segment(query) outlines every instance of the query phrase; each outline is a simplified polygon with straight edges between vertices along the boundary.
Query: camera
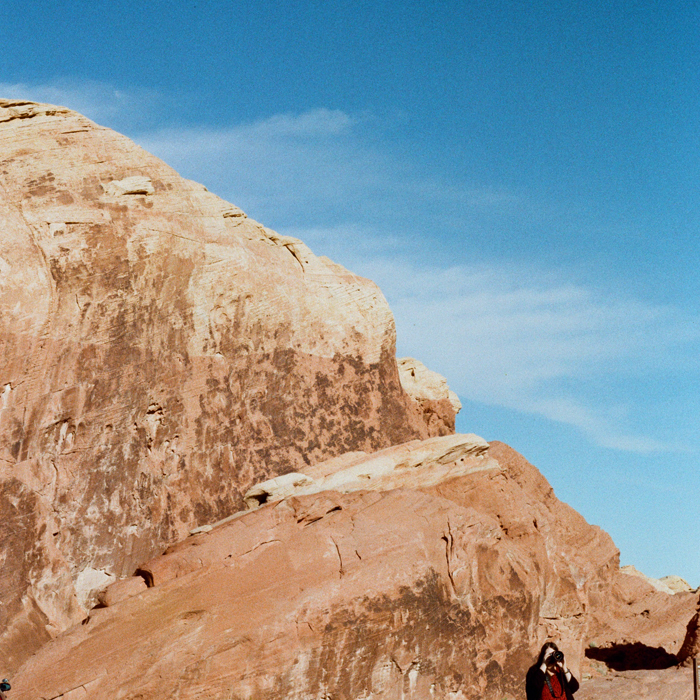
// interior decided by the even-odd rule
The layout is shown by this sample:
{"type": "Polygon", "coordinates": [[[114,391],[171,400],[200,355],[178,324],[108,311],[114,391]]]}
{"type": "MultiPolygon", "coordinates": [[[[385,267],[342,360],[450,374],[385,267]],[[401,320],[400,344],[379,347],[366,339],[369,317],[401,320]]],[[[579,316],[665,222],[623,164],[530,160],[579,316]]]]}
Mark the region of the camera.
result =
{"type": "Polygon", "coordinates": [[[3,679],[0,683],[0,692],[3,692],[11,690],[11,686],[8,680],[7,679],[3,679]]]}
{"type": "Polygon", "coordinates": [[[564,656],[563,652],[557,650],[552,654],[554,661],[559,662],[563,661],[564,660],[564,656]]]}

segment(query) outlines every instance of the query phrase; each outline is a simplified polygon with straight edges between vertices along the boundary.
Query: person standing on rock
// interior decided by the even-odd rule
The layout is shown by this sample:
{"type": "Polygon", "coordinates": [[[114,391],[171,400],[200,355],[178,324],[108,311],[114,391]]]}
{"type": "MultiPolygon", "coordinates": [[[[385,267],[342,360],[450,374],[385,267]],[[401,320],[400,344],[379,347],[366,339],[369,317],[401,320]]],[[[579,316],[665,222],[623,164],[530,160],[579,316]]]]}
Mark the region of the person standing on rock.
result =
{"type": "Polygon", "coordinates": [[[527,700],[573,700],[573,694],[579,689],[579,683],[568,668],[563,654],[554,642],[547,642],[542,647],[536,663],[528,670],[526,678],[526,694],[527,700]]]}

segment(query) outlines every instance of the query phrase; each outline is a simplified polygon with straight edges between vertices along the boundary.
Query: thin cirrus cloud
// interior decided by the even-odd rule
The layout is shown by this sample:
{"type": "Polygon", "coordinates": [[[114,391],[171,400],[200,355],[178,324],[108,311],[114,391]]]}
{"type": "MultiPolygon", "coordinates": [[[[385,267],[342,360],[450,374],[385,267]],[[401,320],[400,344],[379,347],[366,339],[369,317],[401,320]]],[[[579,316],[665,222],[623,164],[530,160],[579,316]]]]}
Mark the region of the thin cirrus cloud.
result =
{"type": "Polygon", "coordinates": [[[211,189],[271,225],[325,229],[335,226],[372,225],[382,235],[419,215],[429,216],[440,210],[446,217],[487,210],[517,208],[521,203],[517,195],[491,187],[466,187],[423,174],[408,158],[385,146],[381,139],[382,122],[368,114],[350,115],[338,110],[318,109],[306,113],[277,115],[254,122],[216,128],[207,127],[166,128],[135,135],[138,143],[192,179],[201,179],[211,189]]]}
{"type": "MultiPolygon", "coordinates": [[[[281,114],[248,123],[205,127],[200,125],[126,130],[134,140],[191,179],[195,179],[283,233],[303,238],[317,253],[326,254],[378,283],[389,300],[396,319],[399,353],[413,355],[447,376],[452,387],[465,399],[533,414],[577,428],[596,445],[636,453],[684,449],[629,423],[629,405],[638,399],[635,386],[655,372],[698,371],[694,364],[699,336],[697,320],[674,306],[656,305],[565,279],[566,271],[536,270],[516,257],[487,262],[469,259],[469,224],[482,213],[513,218],[537,216],[545,206],[505,189],[455,182],[431,173],[382,139],[382,124],[370,115],[350,115],[339,110],[318,109],[298,114],[281,114]],[[622,394],[605,390],[606,379],[624,377],[630,389],[622,394]],[[462,227],[438,240],[435,231],[462,227]],[[603,387],[595,394],[589,386],[603,387]]],[[[102,83],[62,82],[38,86],[0,84],[0,95],[63,104],[113,126],[128,122],[127,114],[136,104],[143,111],[164,101],[150,94],[118,90],[102,83]]]]}
{"type": "Polygon", "coordinates": [[[687,446],[639,432],[631,420],[638,394],[635,384],[657,375],[697,372],[698,320],[671,306],[646,304],[632,298],[616,298],[602,291],[564,280],[563,276],[512,264],[501,267],[467,264],[441,268],[380,252],[367,258],[368,243],[349,266],[378,282],[390,302],[397,323],[398,353],[416,356],[449,378],[450,385],[463,399],[532,414],[575,427],[601,447],[636,453],[689,450],[687,446]],[[627,389],[621,392],[607,388],[610,378],[622,380],[627,389]]]}
{"type": "Polygon", "coordinates": [[[387,198],[385,174],[401,167],[390,155],[362,142],[357,135],[365,126],[361,118],[353,118],[337,110],[319,109],[300,115],[279,115],[253,123],[215,129],[209,128],[166,129],[139,135],[136,140],[141,145],[193,179],[201,176],[209,188],[230,199],[257,218],[276,221],[325,225],[350,221],[351,212],[363,204],[364,216],[378,217],[387,198]],[[375,198],[364,200],[368,189],[374,190],[375,198]]]}
{"type": "Polygon", "coordinates": [[[141,88],[125,90],[120,89],[108,83],[97,81],[89,81],[71,78],[63,78],[49,82],[38,84],[0,82],[0,99],[26,100],[63,106],[74,110],[101,124],[118,129],[126,129],[141,124],[148,123],[150,116],[162,108],[167,101],[155,91],[141,88]]]}
{"type": "Polygon", "coordinates": [[[612,297],[599,291],[552,276],[538,284],[532,282],[543,276],[530,269],[508,267],[501,269],[461,266],[448,270],[400,268],[386,277],[385,286],[406,343],[436,359],[459,393],[468,399],[528,412],[577,427],[599,445],[640,453],[673,447],[650,436],[629,434],[624,429],[635,382],[655,373],[678,373],[680,364],[693,365],[693,360],[683,360],[698,344],[697,320],[672,307],[645,304],[637,300],[612,297]],[[631,391],[621,395],[604,389],[607,379],[624,377],[631,391]],[[590,384],[603,389],[590,392],[590,384]]]}

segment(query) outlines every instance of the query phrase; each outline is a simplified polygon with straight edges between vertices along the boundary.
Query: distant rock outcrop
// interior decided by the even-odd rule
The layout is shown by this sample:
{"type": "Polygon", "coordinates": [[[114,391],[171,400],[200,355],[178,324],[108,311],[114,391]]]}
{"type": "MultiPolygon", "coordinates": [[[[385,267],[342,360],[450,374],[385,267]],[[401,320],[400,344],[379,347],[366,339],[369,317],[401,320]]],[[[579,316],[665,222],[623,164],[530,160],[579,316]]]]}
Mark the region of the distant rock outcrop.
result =
{"type": "Polygon", "coordinates": [[[449,389],[447,381],[442,375],[430,370],[421,362],[412,358],[398,358],[399,377],[403,388],[416,402],[425,421],[431,428],[431,434],[446,435],[454,432],[456,415],[461,410],[462,406],[457,395],[449,389]]]}
{"type": "Polygon", "coordinates": [[[648,583],[654,588],[667,594],[684,593],[693,592],[692,588],[685,580],[678,576],[672,575],[666,576],[659,579],[655,579],[647,576],[638,570],[632,565],[621,566],[621,573],[640,578],[648,583]]]}
{"type": "Polygon", "coordinates": [[[602,661],[615,670],[646,669],[660,669],[674,666],[681,661],[681,650],[688,636],[689,622],[698,605],[698,594],[691,591],[671,592],[660,589],[654,580],[649,580],[633,568],[623,567],[614,578],[612,587],[608,590],[605,598],[599,600],[589,611],[587,658],[602,661]]]}
{"type": "Polygon", "coordinates": [[[4,561],[0,576],[0,654],[10,670],[41,644],[81,618],[107,584],[133,572],[138,563],[195,527],[223,517],[243,507],[243,494],[254,483],[348,451],[376,449],[445,432],[442,424],[424,420],[422,410],[401,388],[395,357],[395,330],[391,313],[378,287],[326,259],[315,256],[301,241],[277,234],[176,172],[122,136],[64,108],[19,101],[0,100],[0,420],[0,540],[4,561]]]}
{"type": "Polygon", "coordinates": [[[700,657],[700,604],[698,604],[698,611],[689,622],[687,626],[685,639],[678,654],[680,665],[687,666],[691,665],[694,658],[700,657]]]}

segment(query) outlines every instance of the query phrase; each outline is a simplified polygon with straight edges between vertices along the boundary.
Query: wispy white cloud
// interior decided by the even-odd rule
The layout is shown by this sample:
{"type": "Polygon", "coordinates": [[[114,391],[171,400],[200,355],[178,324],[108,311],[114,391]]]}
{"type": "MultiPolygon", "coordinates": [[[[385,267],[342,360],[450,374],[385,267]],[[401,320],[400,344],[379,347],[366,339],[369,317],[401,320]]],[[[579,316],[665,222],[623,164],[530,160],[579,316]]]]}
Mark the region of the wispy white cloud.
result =
{"type": "Polygon", "coordinates": [[[678,364],[695,362],[700,323],[677,308],[650,303],[566,278],[566,271],[539,269],[513,260],[487,264],[471,258],[468,237],[452,247],[453,262],[440,266],[439,228],[465,222],[486,212],[511,216],[538,216],[537,207],[520,193],[441,180],[415,170],[410,160],[378,143],[370,132],[377,125],[370,119],[327,109],[299,115],[279,115],[262,121],[214,130],[164,130],[140,136],[141,144],[196,179],[209,179],[214,189],[269,223],[270,216],[281,232],[302,238],[316,250],[377,281],[389,300],[397,322],[399,353],[414,355],[445,375],[460,396],[472,401],[505,407],[576,427],[599,446],[639,453],[685,449],[648,433],[630,420],[631,407],[639,393],[636,385],[655,372],[677,369],[678,364]],[[621,376],[629,383],[621,394],[605,384],[618,382],[621,376]]]}
{"type": "Polygon", "coordinates": [[[376,281],[387,296],[396,320],[399,355],[413,355],[447,377],[451,386],[463,399],[531,414],[577,428],[599,446],[635,453],[684,452],[690,448],[674,440],[655,436],[653,426],[639,424],[639,402],[649,404],[659,397],[647,394],[646,381],[661,377],[678,376],[697,377],[699,368],[700,319],[672,305],[655,304],[567,279],[566,272],[538,269],[522,264],[487,265],[460,261],[447,267],[438,267],[422,249],[417,257],[401,238],[373,237],[371,229],[335,227],[329,230],[282,229],[284,233],[305,239],[312,247],[330,249],[347,267],[376,281]]]}
{"type": "Polygon", "coordinates": [[[20,99],[57,105],[72,109],[101,124],[118,128],[126,128],[147,121],[150,113],[155,113],[163,99],[157,92],[141,88],[125,90],[120,89],[108,83],[69,78],[63,78],[44,83],[16,83],[0,82],[0,98],[9,99],[20,99]]]}
{"type": "Polygon", "coordinates": [[[192,167],[200,167],[212,158],[237,157],[238,152],[243,149],[265,152],[276,144],[283,149],[294,146],[296,142],[344,136],[359,121],[339,110],[318,109],[304,114],[282,114],[254,122],[221,128],[191,127],[169,127],[139,135],[139,139],[161,153],[170,160],[178,160],[184,155],[197,158],[192,167]]]}
{"type": "Polygon", "coordinates": [[[349,213],[363,204],[366,212],[379,209],[379,202],[387,200],[387,188],[394,184],[386,175],[402,167],[390,154],[374,148],[357,135],[363,128],[363,119],[335,110],[320,109],[297,115],[285,114],[258,121],[221,128],[170,128],[136,135],[137,142],[190,178],[201,180],[212,190],[232,200],[258,218],[283,220],[313,225],[316,221],[327,225],[331,217],[344,222],[353,221],[349,213]],[[368,190],[375,196],[367,199],[368,190]]]}
{"type": "Polygon", "coordinates": [[[203,181],[209,188],[269,223],[280,221],[286,226],[327,228],[331,226],[375,226],[375,239],[381,229],[405,229],[407,223],[414,225],[419,216],[426,221],[439,210],[446,217],[463,217],[488,211],[503,211],[524,206],[517,194],[491,186],[460,185],[418,172],[410,157],[384,145],[377,135],[381,128],[377,120],[366,114],[350,115],[338,110],[318,109],[306,113],[277,115],[261,120],[218,128],[185,127],[161,129],[137,134],[135,140],[146,149],[164,160],[191,179],[203,181]]]}
{"type": "Polygon", "coordinates": [[[222,133],[263,137],[274,139],[293,137],[297,138],[327,136],[327,135],[336,136],[347,133],[359,120],[340,110],[332,110],[322,108],[299,114],[280,114],[234,129],[224,130],[222,133]]]}
{"type": "Polygon", "coordinates": [[[446,376],[459,395],[470,400],[531,413],[578,428],[601,446],[638,453],[687,449],[629,429],[629,420],[636,394],[634,384],[654,373],[678,372],[680,362],[698,369],[694,351],[700,340],[699,320],[672,306],[655,305],[632,298],[623,298],[562,279],[563,275],[509,265],[499,268],[475,265],[456,265],[446,269],[404,260],[378,257],[356,261],[356,268],[379,283],[391,304],[397,323],[399,353],[414,354],[446,376]],[[620,397],[614,390],[599,392],[590,388],[604,386],[609,379],[624,377],[630,389],[620,397]]]}

